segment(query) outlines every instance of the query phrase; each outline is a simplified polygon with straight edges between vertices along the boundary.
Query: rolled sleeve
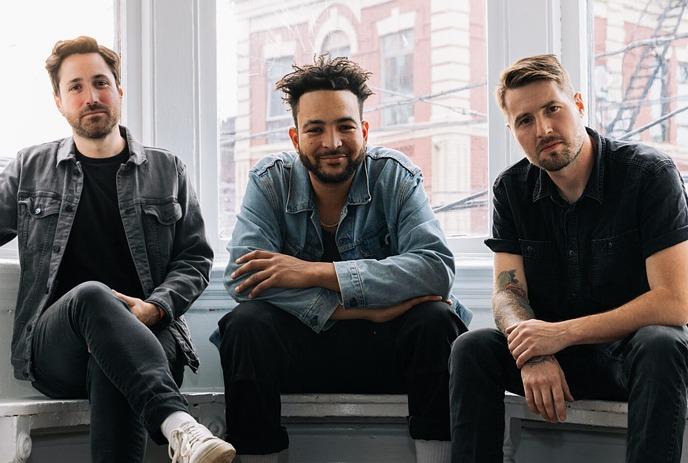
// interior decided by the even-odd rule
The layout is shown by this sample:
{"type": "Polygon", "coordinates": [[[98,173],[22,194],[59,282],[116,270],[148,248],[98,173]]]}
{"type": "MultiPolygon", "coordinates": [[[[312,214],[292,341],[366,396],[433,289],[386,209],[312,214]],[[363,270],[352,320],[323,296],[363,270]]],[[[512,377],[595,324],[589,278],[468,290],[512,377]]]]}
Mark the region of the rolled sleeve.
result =
{"type": "Polygon", "coordinates": [[[364,295],[362,273],[356,261],[343,261],[341,262],[334,262],[334,265],[340,289],[342,305],[346,308],[366,307],[366,301],[364,295]]]}

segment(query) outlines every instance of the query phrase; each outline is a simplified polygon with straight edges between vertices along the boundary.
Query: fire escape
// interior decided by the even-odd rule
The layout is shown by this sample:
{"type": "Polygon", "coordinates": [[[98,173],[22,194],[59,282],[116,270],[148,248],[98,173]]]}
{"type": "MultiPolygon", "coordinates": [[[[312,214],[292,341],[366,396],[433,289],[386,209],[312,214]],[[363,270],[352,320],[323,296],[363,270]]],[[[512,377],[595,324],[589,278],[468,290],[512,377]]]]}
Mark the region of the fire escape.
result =
{"type": "Polygon", "coordinates": [[[651,7],[655,6],[660,10],[651,40],[645,40],[638,42],[642,51],[638,60],[625,88],[622,101],[616,114],[606,128],[606,135],[617,138],[626,138],[633,129],[641,107],[645,102],[654,82],[661,74],[662,70],[666,65],[666,58],[669,50],[676,36],[688,3],[688,0],[650,0],[647,5],[638,23],[644,22],[644,17],[650,18],[654,15],[647,14],[651,7]]]}

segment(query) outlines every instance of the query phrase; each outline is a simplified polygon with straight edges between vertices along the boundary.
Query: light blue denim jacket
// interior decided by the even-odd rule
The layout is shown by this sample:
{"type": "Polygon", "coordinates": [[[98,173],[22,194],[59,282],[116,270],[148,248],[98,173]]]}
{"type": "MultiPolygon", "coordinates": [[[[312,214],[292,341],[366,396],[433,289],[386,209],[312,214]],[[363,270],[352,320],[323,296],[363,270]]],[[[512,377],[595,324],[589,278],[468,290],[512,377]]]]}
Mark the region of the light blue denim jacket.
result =
{"type": "MultiPolygon", "coordinates": [[[[380,147],[369,147],[364,161],[356,172],[344,207],[341,212],[341,222],[336,233],[336,242],[342,261],[334,263],[341,293],[314,286],[302,289],[270,288],[255,299],[267,301],[294,315],[317,332],[330,327],[328,320],[339,303],[348,308],[375,308],[390,306],[417,296],[438,295],[449,297],[454,278],[454,260],[438,221],[432,211],[422,184],[422,172],[401,152],[380,147]]],[[[283,253],[308,261],[319,261],[323,253],[320,221],[312,190],[308,172],[296,153],[285,152],[263,158],[251,171],[243,203],[229,246],[229,261],[224,278],[225,287],[237,302],[247,301],[248,290],[238,295],[234,289],[247,275],[232,280],[230,276],[238,267],[234,260],[250,251],[260,249],[283,253]]],[[[451,296],[453,307],[467,325],[472,317],[472,313],[451,296]]]]}

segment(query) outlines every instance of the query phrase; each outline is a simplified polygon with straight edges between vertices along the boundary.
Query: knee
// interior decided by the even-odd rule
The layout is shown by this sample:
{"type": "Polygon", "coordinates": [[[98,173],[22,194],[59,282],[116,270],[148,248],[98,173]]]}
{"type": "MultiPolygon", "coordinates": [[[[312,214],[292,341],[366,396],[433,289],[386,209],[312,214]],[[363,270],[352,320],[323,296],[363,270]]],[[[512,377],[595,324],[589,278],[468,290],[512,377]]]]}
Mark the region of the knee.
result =
{"type": "Polygon", "coordinates": [[[72,298],[80,302],[91,303],[112,299],[114,297],[110,288],[106,285],[97,281],[87,281],[76,286],[70,291],[72,298]]]}
{"type": "Polygon", "coordinates": [[[276,320],[279,316],[279,310],[270,304],[250,301],[241,303],[224,316],[218,323],[222,340],[220,348],[221,352],[228,350],[233,350],[248,342],[263,339],[269,335],[269,331],[280,325],[276,320]]]}
{"type": "Polygon", "coordinates": [[[450,357],[450,373],[453,377],[457,372],[481,366],[488,359],[495,356],[495,351],[507,349],[506,345],[506,341],[502,333],[495,329],[479,329],[481,330],[470,331],[458,337],[452,345],[450,357]]]}
{"type": "Polygon", "coordinates": [[[688,328],[682,327],[653,325],[641,328],[633,335],[632,351],[638,357],[656,365],[660,365],[670,363],[675,368],[680,368],[685,371],[688,367],[686,361],[688,358],[688,328]]]}
{"type": "Polygon", "coordinates": [[[414,332],[418,335],[445,341],[448,339],[451,344],[459,335],[467,331],[467,329],[457,314],[453,311],[449,305],[443,302],[426,302],[413,307],[407,314],[406,325],[414,332]]]}

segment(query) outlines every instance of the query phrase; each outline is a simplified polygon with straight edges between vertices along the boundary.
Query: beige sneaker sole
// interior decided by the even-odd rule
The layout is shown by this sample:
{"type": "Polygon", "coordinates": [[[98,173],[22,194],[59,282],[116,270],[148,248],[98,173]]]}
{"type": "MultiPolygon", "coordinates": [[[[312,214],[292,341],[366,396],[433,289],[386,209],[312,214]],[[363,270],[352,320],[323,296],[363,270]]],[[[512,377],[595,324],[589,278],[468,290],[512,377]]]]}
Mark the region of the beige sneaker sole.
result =
{"type": "Polygon", "coordinates": [[[219,439],[217,440],[219,441],[205,448],[203,452],[195,456],[193,460],[196,463],[231,463],[236,455],[236,451],[232,445],[219,439]]]}

